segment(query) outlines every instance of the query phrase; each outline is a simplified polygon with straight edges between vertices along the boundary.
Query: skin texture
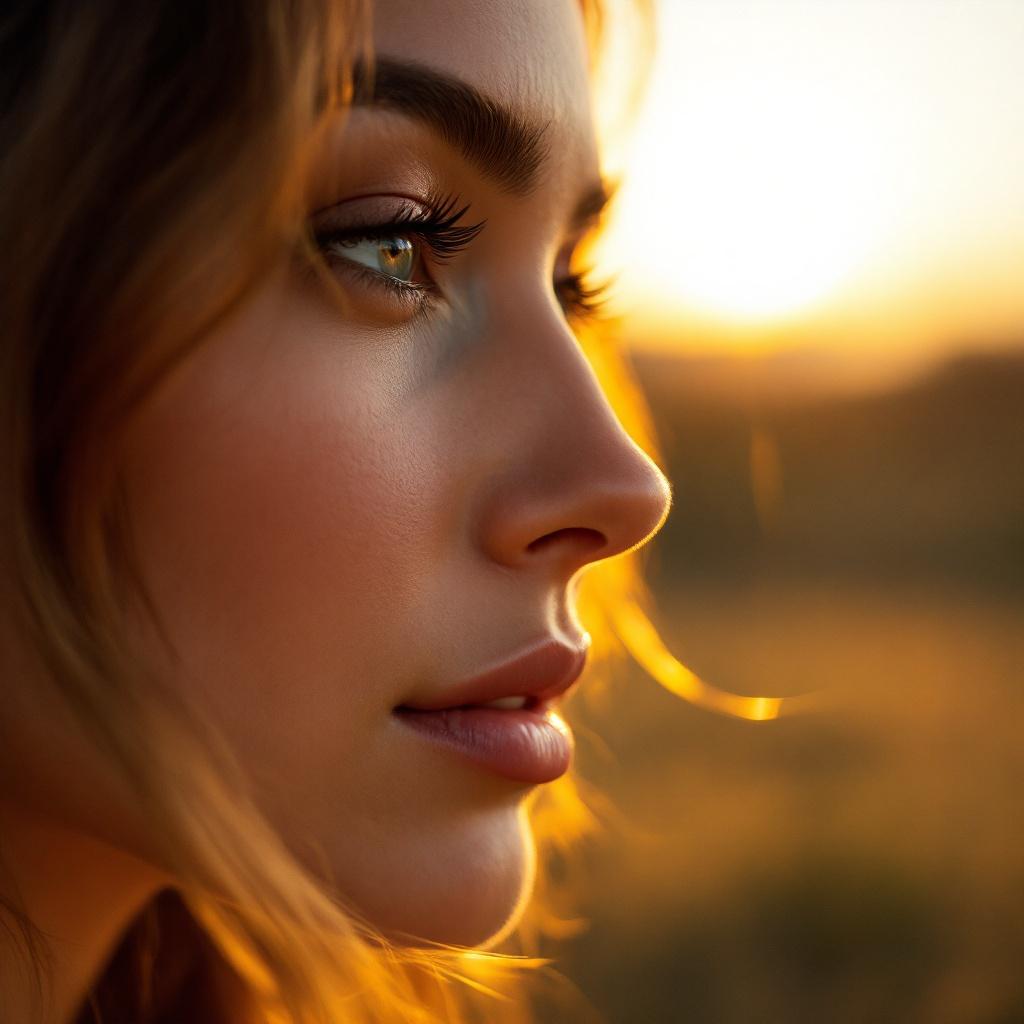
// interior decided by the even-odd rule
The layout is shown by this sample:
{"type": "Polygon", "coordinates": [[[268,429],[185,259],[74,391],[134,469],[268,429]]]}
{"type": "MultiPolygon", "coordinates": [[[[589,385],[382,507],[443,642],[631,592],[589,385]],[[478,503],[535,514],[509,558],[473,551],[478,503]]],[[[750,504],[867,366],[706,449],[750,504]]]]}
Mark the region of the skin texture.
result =
{"type": "MultiPolygon", "coordinates": [[[[142,569],[180,659],[163,667],[173,685],[221,729],[253,779],[261,805],[292,848],[384,930],[473,945],[496,941],[511,927],[531,885],[532,845],[521,803],[531,788],[488,773],[426,743],[394,720],[393,707],[433,695],[552,636],[575,648],[586,642],[572,608],[573,580],[586,565],[642,543],[668,513],[669,485],[618,424],[569,328],[553,287],[579,237],[569,222],[582,190],[598,181],[580,15],[574,3],[548,0],[386,0],[375,5],[376,52],[454,75],[546,127],[546,161],[535,190],[513,195],[425,126],[394,110],[358,109],[326,139],[310,184],[310,210],[333,208],[347,218],[371,206],[388,211],[432,187],[472,205],[463,221],[487,225],[466,249],[443,264],[424,256],[418,273],[434,290],[425,309],[336,260],[332,271],[347,304],[342,311],[322,285],[302,274],[290,253],[244,304],[164,385],[135,427],[121,456],[142,569]]],[[[134,811],[107,788],[47,791],[47,770],[25,767],[42,779],[33,812],[65,863],[86,843],[97,878],[120,878],[75,917],[93,927],[65,928],[54,895],[63,883],[83,903],[81,876],[72,885],[28,853],[13,868],[48,907],[50,931],[74,937],[59,958],[67,1012],[120,927],[167,878],[123,851],[144,846],[134,811]]],[[[7,833],[29,837],[25,810],[0,810],[7,833]]],[[[82,752],[74,772],[99,777],[82,752]]]]}

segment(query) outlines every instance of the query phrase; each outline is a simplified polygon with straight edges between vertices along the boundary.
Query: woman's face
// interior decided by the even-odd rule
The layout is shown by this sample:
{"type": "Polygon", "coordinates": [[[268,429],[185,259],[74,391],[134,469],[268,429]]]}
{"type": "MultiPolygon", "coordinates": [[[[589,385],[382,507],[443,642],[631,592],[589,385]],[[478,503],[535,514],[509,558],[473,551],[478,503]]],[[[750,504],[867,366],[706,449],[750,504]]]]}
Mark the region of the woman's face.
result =
{"type": "Polygon", "coordinates": [[[601,187],[589,108],[582,20],[575,0],[379,0],[374,6],[378,83],[325,144],[310,185],[312,223],[346,303],[344,308],[290,256],[164,385],[131,434],[123,468],[143,574],[181,660],[170,668],[174,684],[222,729],[253,778],[262,807],[301,858],[332,876],[340,892],[384,930],[467,944],[492,940],[510,924],[530,885],[532,858],[523,800],[535,784],[494,770],[410,727],[394,709],[407,704],[443,705],[457,684],[546,643],[555,645],[551,668],[513,690],[521,694],[559,674],[588,641],[571,605],[573,582],[585,565],[635,546],[659,526],[668,508],[667,482],[617,424],[570,330],[563,307],[574,302],[569,259],[601,187]],[[443,221],[468,206],[455,225],[443,221]]]}

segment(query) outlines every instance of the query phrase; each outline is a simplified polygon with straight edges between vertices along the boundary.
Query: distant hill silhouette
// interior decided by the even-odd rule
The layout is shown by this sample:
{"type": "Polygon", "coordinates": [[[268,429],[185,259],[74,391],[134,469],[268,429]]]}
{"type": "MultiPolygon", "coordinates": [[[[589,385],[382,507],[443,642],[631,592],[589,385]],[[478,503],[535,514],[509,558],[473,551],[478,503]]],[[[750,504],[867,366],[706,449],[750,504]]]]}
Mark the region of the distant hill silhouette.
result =
{"type": "Polygon", "coordinates": [[[873,577],[924,575],[1024,588],[1024,353],[961,355],[905,386],[876,393],[852,394],[785,384],[786,367],[775,360],[694,360],[636,356],[633,364],[651,402],[676,491],[676,504],[659,546],[663,570],[682,573],[863,574],[873,577]],[[778,468],[779,499],[769,511],[758,507],[751,472],[751,445],[755,435],[757,450],[778,468]]]}

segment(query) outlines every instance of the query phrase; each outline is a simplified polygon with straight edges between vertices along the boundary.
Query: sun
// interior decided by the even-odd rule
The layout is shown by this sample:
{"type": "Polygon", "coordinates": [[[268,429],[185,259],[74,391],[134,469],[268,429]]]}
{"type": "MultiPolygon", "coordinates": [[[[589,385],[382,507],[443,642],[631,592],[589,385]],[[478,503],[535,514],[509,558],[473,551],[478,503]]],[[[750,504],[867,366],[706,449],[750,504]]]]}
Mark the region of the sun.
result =
{"type": "MultiPolygon", "coordinates": [[[[794,315],[824,302],[866,262],[884,227],[885,192],[879,139],[872,134],[872,97],[797,52],[788,59],[771,35],[744,34],[742,27],[730,27],[727,55],[713,47],[706,55],[686,47],[676,60],[661,59],[656,68],[631,149],[628,175],[599,254],[603,263],[621,270],[621,287],[642,303],[677,308],[736,322],[765,322],[794,315]]],[[[673,24],[671,5],[665,5],[669,15],[661,27],[663,53],[677,54],[677,36],[695,32],[691,22],[682,34],[673,24]]]]}

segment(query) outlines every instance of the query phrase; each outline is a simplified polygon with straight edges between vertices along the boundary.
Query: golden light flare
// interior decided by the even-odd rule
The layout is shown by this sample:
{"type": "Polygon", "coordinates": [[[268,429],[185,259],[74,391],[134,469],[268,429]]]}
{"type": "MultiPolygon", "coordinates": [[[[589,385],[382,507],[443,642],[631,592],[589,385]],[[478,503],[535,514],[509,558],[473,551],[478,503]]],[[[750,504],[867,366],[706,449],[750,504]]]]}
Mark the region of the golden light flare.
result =
{"type": "Polygon", "coordinates": [[[619,199],[598,253],[601,265],[619,277],[619,310],[635,317],[637,344],[645,344],[643,325],[677,323],[676,344],[686,346],[679,323],[704,333],[718,324],[721,345],[743,338],[742,330],[807,324],[847,345],[870,346],[877,327],[891,348],[893,317],[899,318],[902,346],[959,330],[975,315],[1009,325],[1024,325],[1024,206],[1018,199],[1024,166],[1024,135],[1016,130],[1024,114],[1019,63],[1024,37],[1024,5],[996,0],[922,5],[789,0],[777,3],[663,0],[658,9],[657,50],[645,103],[636,122],[619,199]],[[944,323],[934,324],[936,295],[941,299],[944,323]]]}

